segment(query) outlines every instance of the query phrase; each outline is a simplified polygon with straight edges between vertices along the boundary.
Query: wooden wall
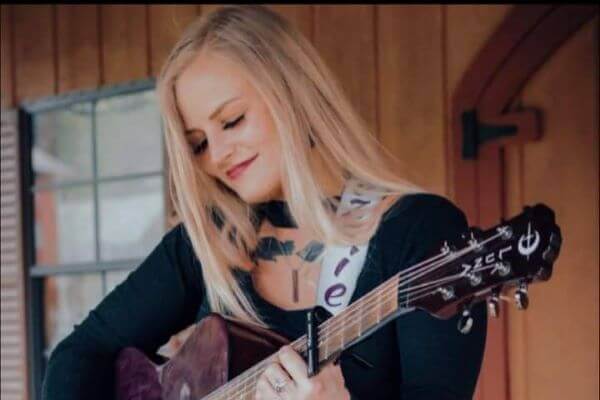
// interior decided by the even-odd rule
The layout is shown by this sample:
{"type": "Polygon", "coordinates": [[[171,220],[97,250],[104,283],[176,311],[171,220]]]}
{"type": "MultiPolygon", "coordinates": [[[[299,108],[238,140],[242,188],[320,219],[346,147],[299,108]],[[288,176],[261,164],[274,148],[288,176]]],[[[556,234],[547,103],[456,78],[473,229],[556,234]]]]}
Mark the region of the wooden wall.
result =
{"type": "MultiPolygon", "coordinates": [[[[587,126],[586,135],[573,137],[570,121],[586,112],[597,115],[598,93],[589,88],[597,87],[597,22],[568,43],[560,59],[550,66],[527,89],[523,98],[556,113],[547,123],[556,123],[547,139],[554,144],[534,145],[509,154],[520,168],[511,170],[511,188],[507,201],[508,215],[519,211],[522,204],[553,197],[563,223],[569,224],[567,246],[579,246],[582,240],[589,240],[588,253],[567,249],[559,261],[553,283],[539,289],[539,296],[532,297],[533,311],[510,318],[509,347],[510,372],[505,396],[496,397],[478,386],[478,397],[486,400],[511,397],[517,399],[558,398],[568,394],[563,389],[574,390],[580,399],[597,398],[598,354],[598,226],[593,224],[598,215],[598,126],[587,126]],[[554,77],[559,78],[563,69],[569,73],[587,74],[593,78],[580,78],[577,91],[570,94],[573,108],[576,98],[584,102],[585,108],[570,114],[561,109],[558,97],[551,97],[554,77]],[[549,305],[559,317],[573,326],[574,336],[568,336],[568,326],[557,328],[549,305]],[[563,365],[571,384],[556,376],[559,366],[563,365]],[[568,264],[577,272],[577,278],[567,276],[568,264]],[[562,147],[569,143],[578,145],[567,154],[562,147]],[[556,344],[563,338],[556,350],[545,352],[546,346],[556,344]],[[536,301],[550,301],[545,309],[535,305],[536,301]],[[568,188],[569,197],[562,197],[559,188],[568,188]],[[596,316],[588,320],[583,310],[588,310],[596,316]],[[568,363],[562,362],[559,355],[569,354],[568,363]],[[582,232],[574,228],[581,222],[586,227],[582,232]],[[569,307],[562,301],[568,292],[569,307]],[[594,62],[596,74],[589,75],[594,62]],[[584,151],[584,155],[575,155],[574,150],[584,151]],[[569,202],[577,198],[576,207],[569,202]],[[594,50],[586,53],[586,45],[594,50]]],[[[294,23],[314,44],[341,82],[357,110],[373,129],[381,141],[411,169],[408,178],[432,191],[453,198],[447,153],[450,143],[449,120],[451,94],[475,54],[509,10],[509,5],[403,5],[383,6],[361,5],[302,5],[298,6],[270,6],[294,23]]],[[[156,76],[167,53],[184,27],[198,15],[216,5],[1,5],[1,107],[14,107],[25,100],[156,76]]],[[[563,77],[557,90],[569,92],[569,81],[563,77]]]]}

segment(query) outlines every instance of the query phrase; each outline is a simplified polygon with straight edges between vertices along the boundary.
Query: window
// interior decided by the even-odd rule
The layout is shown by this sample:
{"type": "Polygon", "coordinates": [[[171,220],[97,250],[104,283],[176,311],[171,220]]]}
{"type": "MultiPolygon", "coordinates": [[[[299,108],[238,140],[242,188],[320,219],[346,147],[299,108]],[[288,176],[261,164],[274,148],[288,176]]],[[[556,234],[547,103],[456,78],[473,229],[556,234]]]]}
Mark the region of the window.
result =
{"type": "Polygon", "coordinates": [[[21,113],[23,136],[23,180],[25,209],[24,227],[30,308],[30,340],[33,392],[39,397],[41,382],[49,355],[54,348],[88,313],[103,297],[127,276],[157,244],[166,231],[164,153],[161,123],[153,81],[145,81],[96,91],[52,98],[25,105],[21,113]]]}

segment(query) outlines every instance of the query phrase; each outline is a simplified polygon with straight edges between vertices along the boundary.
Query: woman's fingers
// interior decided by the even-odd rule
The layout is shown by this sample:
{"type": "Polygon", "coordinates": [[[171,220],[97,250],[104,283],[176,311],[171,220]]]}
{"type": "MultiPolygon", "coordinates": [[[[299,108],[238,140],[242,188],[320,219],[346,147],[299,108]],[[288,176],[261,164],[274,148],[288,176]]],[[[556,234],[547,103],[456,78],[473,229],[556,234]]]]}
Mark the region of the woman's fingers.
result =
{"type": "Polygon", "coordinates": [[[280,364],[276,363],[272,363],[265,369],[264,374],[273,389],[279,394],[280,398],[285,399],[289,399],[289,393],[295,389],[295,384],[292,379],[280,364]]]}
{"type": "Polygon", "coordinates": [[[277,400],[281,399],[281,398],[271,385],[264,373],[258,380],[256,385],[255,400],[277,400]]]}
{"type": "Polygon", "coordinates": [[[300,355],[290,346],[286,345],[287,346],[282,347],[278,353],[278,357],[279,361],[285,370],[294,381],[297,385],[305,385],[308,381],[307,368],[306,364],[300,355]]]}

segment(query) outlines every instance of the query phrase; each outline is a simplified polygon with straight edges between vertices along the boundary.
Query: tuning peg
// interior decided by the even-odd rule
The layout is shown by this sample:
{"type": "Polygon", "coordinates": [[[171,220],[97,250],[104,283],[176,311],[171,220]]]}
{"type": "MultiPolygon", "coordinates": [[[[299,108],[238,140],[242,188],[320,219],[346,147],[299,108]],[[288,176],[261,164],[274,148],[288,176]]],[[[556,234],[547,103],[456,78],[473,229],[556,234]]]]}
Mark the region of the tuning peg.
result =
{"type": "Polygon", "coordinates": [[[470,272],[467,276],[472,287],[473,286],[478,286],[482,281],[482,277],[481,273],[473,272],[471,274],[470,272]]]}
{"type": "Polygon", "coordinates": [[[458,322],[457,326],[459,331],[463,334],[467,334],[470,332],[473,325],[473,319],[471,315],[470,308],[471,307],[465,307],[462,312],[462,314],[458,322]]]}
{"type": "Polygon", "coordinates": [[[514,296],[516,305],[519,310],[523,310],[527,309],[529,304],[528,293],[527,283],[523,281],[519,285],[519,287],[515,292],[514,296]]]}
{"type": "Polygon", "coordinates": [[[497,289],[493,289],[492,294],[487,300],[488,312],[492,317],[497,318],[499,315],[499,307],[500,301],[499,292],[501,292],[497,289]]]}

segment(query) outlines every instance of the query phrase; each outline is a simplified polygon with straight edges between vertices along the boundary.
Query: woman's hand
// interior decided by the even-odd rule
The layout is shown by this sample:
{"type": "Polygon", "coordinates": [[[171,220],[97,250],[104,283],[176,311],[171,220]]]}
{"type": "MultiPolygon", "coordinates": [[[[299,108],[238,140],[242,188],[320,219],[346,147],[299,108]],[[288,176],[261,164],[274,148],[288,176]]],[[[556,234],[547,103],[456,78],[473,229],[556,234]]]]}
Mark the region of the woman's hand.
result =
{"type": "Polygon", "coordinates": [[[281,348],[276,355],[276,361],[269,365],[260,377],[257,383],[255,396],[255,400],[350,400],[350,395],[345,386],[344,379],[340,366],[331,364],[324,366],[316,376],[308,378],[306,364],[302,358],[290,345],[281,348]]]}

